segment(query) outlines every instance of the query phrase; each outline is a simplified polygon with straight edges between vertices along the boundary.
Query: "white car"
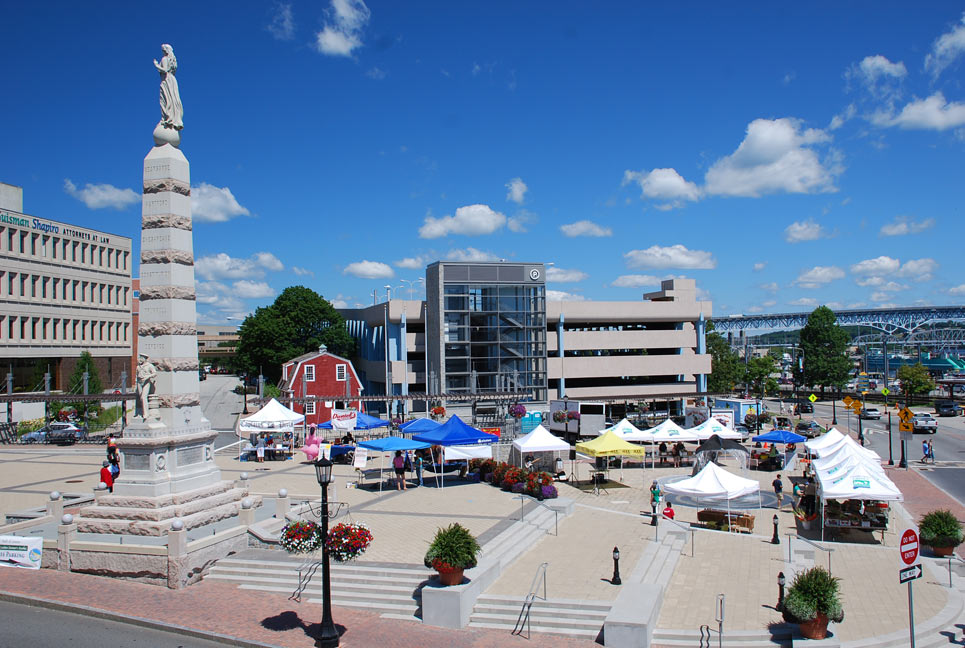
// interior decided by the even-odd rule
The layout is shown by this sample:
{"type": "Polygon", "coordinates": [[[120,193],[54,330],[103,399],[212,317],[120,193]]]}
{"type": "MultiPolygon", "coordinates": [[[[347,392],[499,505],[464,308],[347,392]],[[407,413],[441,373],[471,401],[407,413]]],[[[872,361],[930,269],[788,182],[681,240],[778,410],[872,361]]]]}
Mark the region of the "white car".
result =
{"type": "Polygon", "coordinates": [[[933,434],[937,433],[937,428],[938,424],[936,419],[929,413],[917,413],[912,417],[913,431],[916,432],[925,432],[933,434]]]}

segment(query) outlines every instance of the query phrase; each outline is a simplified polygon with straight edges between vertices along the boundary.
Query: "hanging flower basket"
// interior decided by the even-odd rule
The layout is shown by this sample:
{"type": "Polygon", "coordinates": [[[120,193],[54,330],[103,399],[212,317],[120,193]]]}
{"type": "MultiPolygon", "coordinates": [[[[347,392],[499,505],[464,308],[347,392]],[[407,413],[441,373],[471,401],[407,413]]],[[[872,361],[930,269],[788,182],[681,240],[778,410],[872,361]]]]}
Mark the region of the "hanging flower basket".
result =
{"type": "Polygon", "coordinates": [[[580,415],[579,411],[571,411],[567,412],[567,419],[579,421],[580,419],[580,415]]]}
{"type": "Polygon", "coordinates": [[[374,538],[368,527],[360,523],[338,523],[330,530],[326,546],[331,558],[337,562],[347,562],[358,558],[367,550],[374,538]]]}
{"type": "Polygon", "coordinates": [[[281,533],[279,539],[281,546],[289,553],[297,554],[304,553],[312,553],[321,547],[323,538],[320,526],[313,521],[293,521],[286,524],[281,533]]]}
{"type": "Polygon", "coordinates": [[[553,421],[557,423],[565,423],[567,420],[567,412],[563,410],[558,410],[553,413],[553,421]]]}
{"type": "Polygon", "coordinates": [[[520,419],[526,415],[526,407],[523,405],[518,403],[513,405],[509,408],[509,415],[516,419],[520,419]]]}
{"type": "Polygon", "coordinates": [[[446,411],[445,407],[441,406],[434,406],[430,411],[432,418],[440,418],[446,415],[446,411]]]}

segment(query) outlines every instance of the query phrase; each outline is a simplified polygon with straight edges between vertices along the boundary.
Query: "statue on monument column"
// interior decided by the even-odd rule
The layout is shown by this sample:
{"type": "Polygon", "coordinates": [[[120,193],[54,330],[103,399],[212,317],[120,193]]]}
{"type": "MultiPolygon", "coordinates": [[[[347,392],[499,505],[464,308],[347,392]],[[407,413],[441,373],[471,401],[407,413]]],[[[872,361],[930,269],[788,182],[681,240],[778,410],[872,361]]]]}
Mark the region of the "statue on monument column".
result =
{"type": "Polygon", "coordinates": [[[164,55],[160,62],[154,59],[154,64],[161,76],[160,89],[160,104],[162,116],[161,125],[178,130],[183,129],[183,109],[180,98],[178,85],[176,77],[177,61],[171,45],[167,44],[161,44],[164,55]]]}
{"type": "Polygon", "coordinates": [[[148,360],[148,356],[144,354],[139,354],[139,359],[136,374],[137,398],[135,416],[141,416],[143,420],[148,420],[149,404],[149,397],[152,391],[154,391],[157,372],[156,367],[148,360]]]}

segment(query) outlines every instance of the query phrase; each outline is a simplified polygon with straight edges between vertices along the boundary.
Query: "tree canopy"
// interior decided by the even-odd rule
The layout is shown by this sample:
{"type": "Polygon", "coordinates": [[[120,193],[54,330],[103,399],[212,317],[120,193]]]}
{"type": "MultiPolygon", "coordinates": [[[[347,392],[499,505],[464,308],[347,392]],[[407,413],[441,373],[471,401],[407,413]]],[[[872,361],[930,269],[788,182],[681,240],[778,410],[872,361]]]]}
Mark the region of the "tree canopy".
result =
{"type": "Polygon", "coordinates": [[[847,381],[852,369],[852,363],[847,352],[849,337],[847,332],[837,325],[834,313],[825,306],[820,306],[811,313],[805,327],[801,330],[800,345],[803,352],[803,374],[799,371],[798,376],[802,384],[820,386],[822,390],[826,387],[842,387],[847,381]]]}
{"type": "Polygon", "coordinates": [[[936,384],[927,369],[920,363],[913,365],[903,365],[899,367],[896,373],[897,377],[901,382],[901,388],[903,393],[908,396],[927,394],[935,388],[936,384]]]}
{"type": "Polygon", "coordinates": [[[280,378],[282,364],[298,356],[317,349],[324,344],[331,353],[348,357],[354,353],[355,343],[348,333],[344,320],[330,303],[311,289],[301,286],[294,286],[285,289],[271,306],[258,308],[255,313],[247,317],[240,327],[236,358],[237,369],[245,371],[260,371],[273,383],[280,378]]]}
{"type": "Polygon", "coordinates": [[[80,356],[68,381],[68,392],[75,394],[84,394],[83,387],[84,385],[83,376],[84,371],[88,372],[88,394],[100,394],[103,390],[102,384],[92,356],[88,351],[83,351],[80,356]]]}
{"type": "Polygon", "coordinates": [[[733,391],[735,386],[744,381],[744,367],[737,354],[720,334],[712,330],[711,324],[705,338],[707,351],[712,357],[712,368],[708,378],[708,391],[712,393],[727,393],[733,391]]]}
{"type": "Polygon", "coordinates": [[[760,395],[765,395],[769,393],[775,393],[778,389],[778,382],[770,375],[777,371],[777,364],[774,356],[769,354],[763,357],[754,357],[749,359],[746,365],[746,369],[745,382],[747,383],[750,393],[760,395]]]}

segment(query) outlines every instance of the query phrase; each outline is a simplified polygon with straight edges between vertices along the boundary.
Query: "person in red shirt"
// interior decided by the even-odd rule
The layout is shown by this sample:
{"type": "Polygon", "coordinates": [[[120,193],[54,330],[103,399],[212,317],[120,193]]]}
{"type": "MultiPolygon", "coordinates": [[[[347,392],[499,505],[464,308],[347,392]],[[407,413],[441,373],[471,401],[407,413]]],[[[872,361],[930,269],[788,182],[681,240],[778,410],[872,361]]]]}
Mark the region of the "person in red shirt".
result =
{"type": "Polygon", "coordinates": [[[104,483],[108,488],[109,492],[113,493],[113,477],[112,473],[110,469],[110,462],[104,459],[100,473],[100,481],[104,483]]]}
{"type": "Polygon", "coordinates": [[[675,516],[675,512],[672,506],[671,501],[667,500],[665,509],[662,511],[663,516],[672,520],[675,516]]]}

